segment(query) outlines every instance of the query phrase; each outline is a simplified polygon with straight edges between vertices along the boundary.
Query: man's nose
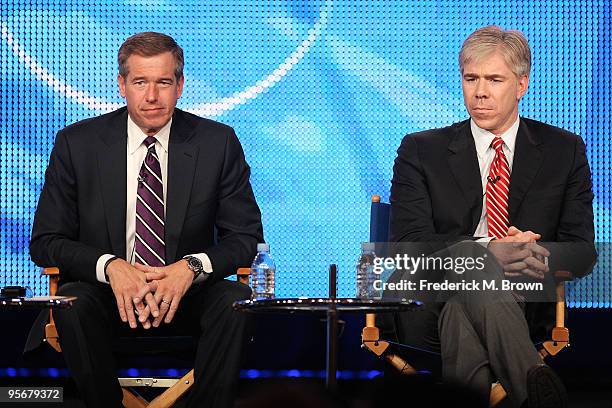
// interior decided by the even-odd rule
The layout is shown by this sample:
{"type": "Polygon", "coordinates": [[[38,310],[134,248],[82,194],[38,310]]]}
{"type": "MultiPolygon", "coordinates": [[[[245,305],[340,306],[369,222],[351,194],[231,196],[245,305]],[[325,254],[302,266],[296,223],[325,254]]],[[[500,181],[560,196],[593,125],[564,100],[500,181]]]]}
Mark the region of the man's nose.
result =
{"type": "Polygon", "coordinates": [[[475,96],[478,98],[487,98],[489,94],[488,86],[487,81],[483,80],[481,80],[477,81],[475,96]]]}
{"type": "Polygon", "coordinates": [[[158,96],[158,92],[156,84],[150,83],[152,84],[149,84],[146,90],[145,97],[146,101],[149,102],[154,102],[157,100],[158,96]]]}

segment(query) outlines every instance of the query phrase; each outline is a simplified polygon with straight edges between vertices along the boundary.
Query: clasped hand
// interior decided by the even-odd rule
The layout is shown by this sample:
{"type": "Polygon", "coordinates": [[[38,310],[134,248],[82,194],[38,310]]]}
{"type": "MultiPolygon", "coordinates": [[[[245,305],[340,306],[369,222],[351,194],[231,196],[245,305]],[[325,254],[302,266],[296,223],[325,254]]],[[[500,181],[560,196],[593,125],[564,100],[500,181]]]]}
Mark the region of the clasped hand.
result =
{"type": "Polygon", "coordinates": [[[542,236],[531,231],[524,232],[514,227],[510,227],[508,231],[508,235],[504,238],[492,240],[489,244],[488,249],[495,257],[502,267],[506,277],[516,277],[524,275],[532,277],[536,279],[543,280],[545,275],[549,270],[548,266],[544,263],[544,258],[550,256],[549,250],[536,243],[542,236]]]}
{"type": "Polygon", "coordinates": [[[120,317],[123,322],[128,322],[131,328],[137,328],[137,321],[146,329],[159,326],[161,322],[170,323],[178,309],[181,299],[192,283],[193,279],[193,273],[187,266],[187,260],[182,260],[164,267],[154,267],[138,264],[132,265],[119,258],[112,261],[107,267],[107,273],[116,301],[120,317]]]}

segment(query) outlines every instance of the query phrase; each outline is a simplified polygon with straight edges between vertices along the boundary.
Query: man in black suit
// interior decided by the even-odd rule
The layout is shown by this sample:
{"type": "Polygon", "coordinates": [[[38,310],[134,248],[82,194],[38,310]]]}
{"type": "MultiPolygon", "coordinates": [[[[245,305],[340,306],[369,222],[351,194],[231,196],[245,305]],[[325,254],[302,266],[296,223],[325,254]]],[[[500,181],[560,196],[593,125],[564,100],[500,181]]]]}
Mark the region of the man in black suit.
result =
{"type": "Polygon", "coordinates": [[[195,333],[197,341],[194,384],[187,402],[189,406],[230,407],[239,370],[240,354],[246,328],[245,317],[231,309],[232,302],[251,296],[247,286],[224,279],[252,261],[257,243],[263,241],[261,218],[249,181],[250,171],[233,128],[174,108],[183,88],[183,51],[170,36],[146,31],[128,38],[120,47],[118,85],[128,105],[116,111],[68,126],[58,133],[34,220],[30,250],[33,261],[40,266],[58,266],[61,272],[61,285],[57,294],[79,297],[73,308],[54,312],[64,356],[74,379],[88,407],[120,407],[122,399],[111,345],[118,334],[124,332],[174,333],[179,330],[195,333]]]}
{"type": "MultiPolygon", "coordinates": [[[[518,117],[518,103],[527,90],[531,60],[528,42],[521,33],[490,26],[475,31],[464,42],[459,57],[464,101],[471,119],[448,127],[407,135],[402,142],[395,162],[391,193],[391,240],[398,242],[442,243],[446,245],[475,241],[487,249],[497,262],[489,273],[496,278],[550,280],[551,271],[568,270],[576,276],[582,276],[590,271],[595,258],[591,176],[582,139],[575,134],[532,120],[518,117]]],[[[542,311],[549,311],[549,304],[524,302],[513,292],[490,294],[479,292],[453,296],[444,303],[428,303],[422,313],[402,313],[397,318],[397,332],[401,342],[441,352],[443,377],[473,388],[481,394],[486,404],[492,383],[498,381],[503,385],[513,406],[545,407],[564,407],[567,403],[563,384],[542,361],[531,341],[529,323],[541,323],[542,311]]]]}

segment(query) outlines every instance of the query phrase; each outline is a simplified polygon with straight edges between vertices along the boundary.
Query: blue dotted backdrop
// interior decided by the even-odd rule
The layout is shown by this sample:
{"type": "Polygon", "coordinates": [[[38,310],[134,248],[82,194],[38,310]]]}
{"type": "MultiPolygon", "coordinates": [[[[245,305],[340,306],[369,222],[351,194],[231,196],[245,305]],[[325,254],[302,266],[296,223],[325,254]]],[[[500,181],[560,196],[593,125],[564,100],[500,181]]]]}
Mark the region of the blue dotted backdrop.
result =
{"type": "MultiPolygon", "coordinates": [[[[265,233],[277,262],[277,296],[319,296],[327,294],[327,264],[339,264],[339,296],[354,295],[354,265],[361,241],[367,240],[370,196],[379,193],[387,201],[396,149],[406,133],[450,124],[468,117],[462,102],[457,53],[465,37],[476,28],[493,23],[525,32],[534,54],[530,89],[521,104],[522,115],[560,126],[581,135],[586,141],[595,187],[595,212],[598,241],[610,242],[610,152],[612,75],[610,1],[419,1],[281,0],[271,1],[218,0],[30,1],[2,0],[0,15],[0,285],[30,285],[38,295],[46,292],[46,282],[29,259],[28,248],[32,219],[55,133],[67,124],[114,109],[122,104],[116,85],[116,51],[124,39],[138,31],[162,31],[174,36],[186,52],[186,86],[178,107],[234,126],[252,167],[252,183],[263,214],[265,233]]],[[[603,250],[596,272],[571,287],[572,306],[611,307],[612,258],[603,250]]]]}

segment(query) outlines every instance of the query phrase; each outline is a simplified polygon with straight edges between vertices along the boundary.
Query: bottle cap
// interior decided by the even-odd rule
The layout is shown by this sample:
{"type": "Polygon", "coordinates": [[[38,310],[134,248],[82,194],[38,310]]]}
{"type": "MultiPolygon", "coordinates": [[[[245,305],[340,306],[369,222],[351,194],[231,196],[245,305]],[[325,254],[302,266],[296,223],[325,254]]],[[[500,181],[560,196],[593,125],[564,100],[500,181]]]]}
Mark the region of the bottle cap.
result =
{"type": "Polygon", "coordinates": [[[269,244],[267,243],[258,243],[257,246],[257,252],[269,252],[270,248],[269,244]]]}

